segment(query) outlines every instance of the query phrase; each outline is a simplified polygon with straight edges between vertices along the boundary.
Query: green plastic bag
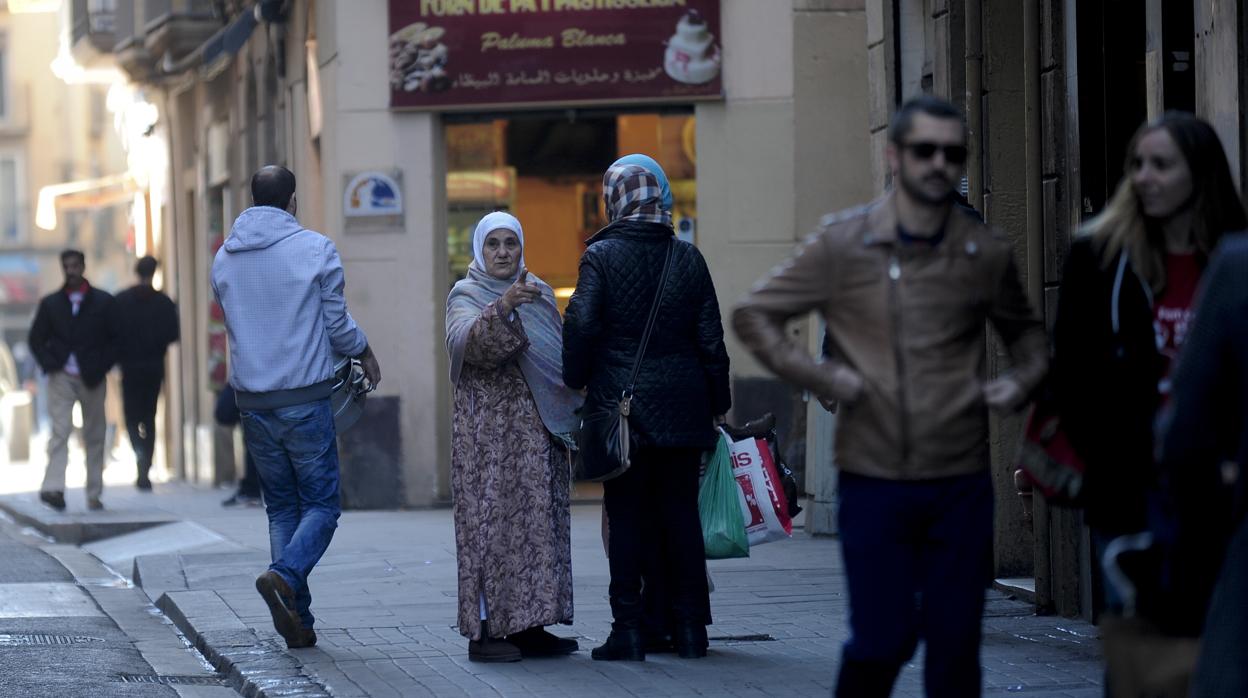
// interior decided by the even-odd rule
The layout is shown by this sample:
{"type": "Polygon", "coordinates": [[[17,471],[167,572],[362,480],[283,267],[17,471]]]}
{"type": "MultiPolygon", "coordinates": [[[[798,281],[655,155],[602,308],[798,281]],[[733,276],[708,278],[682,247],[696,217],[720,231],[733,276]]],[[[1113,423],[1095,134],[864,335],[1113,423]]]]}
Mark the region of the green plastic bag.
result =
{"type": "Polygon", "coordinates": [[[739,487],[732,473],[731,457],[726,437],[721,433],[716,449],[709,462],[699,489],[698,504],[703,535],[706,559],[740,558],[749,556],[749,545],[739,498],[739,487]]]}

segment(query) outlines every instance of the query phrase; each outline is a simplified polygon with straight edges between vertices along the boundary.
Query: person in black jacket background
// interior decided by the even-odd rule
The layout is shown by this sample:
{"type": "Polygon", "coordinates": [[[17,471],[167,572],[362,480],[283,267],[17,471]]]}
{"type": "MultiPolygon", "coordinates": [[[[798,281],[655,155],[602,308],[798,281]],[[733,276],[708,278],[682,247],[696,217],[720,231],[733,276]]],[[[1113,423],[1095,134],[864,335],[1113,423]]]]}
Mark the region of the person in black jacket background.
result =
{"type": "Polygon", "coordinates": [[[154,288],[153,281],[158,262],[151,255],[138,259],[135,268],[139,283],[117,295],[116,300],[119,325],[119,361],[122,373],[122,391],[125,420],[131,444],[135,452],[138,472],[136,487],[143,491],[150,491],[152,486],[149,477],[155,443],[157,405],[165,370],[165,355],[168,345],[179,339],[179,325],[176,305],[168,296],[154,288]]]}
{"type": "MultiPolygon", "coordinates": [[[[1129,146],[1124,178],[1103,213],[1087,223],[1081,237],[1072,244],[1063,276],[1054,332],[1053,388],[1064,430],[1086,466],[1082,496],[1098,562],[1112,538],[1147,530],[1151,511],[1160,513],[1157,471],[1153,455],[1153,422],[1158,410],[1169,397],[1171,362],[1183,345],[1194,309],[1196,287],[1208,257],[1223,234],[1248,225],[1217,132],[1191,114],[1169,111],[1158,120],[1140,127],[1129,146]]],[[[1198,545],[1175,546],[1174,565],[1183,570],[1167,590],[1165,627],[1174,633],[1198,635],[1211,581],[1206,556],[1198,551],[1202,535],[1194,530],[1182,535],[1198,545]]],[[[1121,610],[1115,589],[1100,585],[1099,601],[1111,610],[1121,610]]]]}
{"type": "Polygon", "coordinates": [[[1173,394],[1158,427],[1159,460],[1163,470],[1190,504],[1182,509],[1222,523],[1230,544],[1224,556],[1221,549],[1209,551],[1221,568],[1209,608],[1191,696],[1248,696],[1248,644],[1242,640],[1248,632],[1248,409],[1248,323],[1243,322],[1248,310],[1248,235],[1228,235],[1213,258],[1206,273],[1196,318],[1174,373],[1173,394]],[[1235,474],[1234,493],[1229,509],[1208,511],[1221,500],[1228,468],[1235,474]]]}
{"type": "Polygon", "coordinates": [[[81,251],[68,249],[59,255],[66,283],[61,289],[43,298],[38,307],[29,335],[29,344],[40,366],[48,377],[48,409],[52,427],[48,445],[48,461],[40,496],[42,501],[57,510],[65,510],[64,490],[69,437],[73,427],[72,412],[75,402],[81,403],[87,473],[86,492],[88,509],[101,510],[106,427],[105,409],[106,375],[116,361],[117,335],[115,300],[110,294],[90,286],[85,277],[85,257],[81,251]]]}
{"type": "Polygon", "coordinates": [[[563,373],[567,386],[587,390],[586,412],[616,403],[626,386],[670,245],[675,245],[671,269],[648,348],[639,372],[629,420],[641,439],[630,470],[603,485],[609,523],[610,599],[614,620],[608,641],[591,654],[597,660],[643,660],[641,577],[646,556],[653,556],[665,565],[676,625],[673,639],[681,657],[705,656],[708,593],[697,499],[700,455],[716,445],[715,425],[730,408],[729,368],[717,298],[707,265],[696,247],[674,239],[670,212],[662,209],[659,182],[654,175],[637,165],[615,165],[604,175],[604,196],[610,224],[591,238],[580,263],[579,279],[565,315],[563,373]]]}

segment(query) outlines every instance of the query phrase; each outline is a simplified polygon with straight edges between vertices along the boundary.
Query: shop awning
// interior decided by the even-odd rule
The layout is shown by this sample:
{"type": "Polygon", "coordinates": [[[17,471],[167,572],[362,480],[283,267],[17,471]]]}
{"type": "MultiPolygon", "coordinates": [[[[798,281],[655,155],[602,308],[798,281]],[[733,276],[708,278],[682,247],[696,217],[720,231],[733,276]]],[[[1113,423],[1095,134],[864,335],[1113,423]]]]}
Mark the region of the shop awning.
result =
{"type": "Polygon", "coordinates": [[[62,183],[42,187],[38,195],[35,222],[38,227],[47,230],[54,230],[57,225],[56,213],[58,208],[73,209],[95,209],[133,200],[133,195],[140,189],[128,172],[104,177],[62,183]]]}

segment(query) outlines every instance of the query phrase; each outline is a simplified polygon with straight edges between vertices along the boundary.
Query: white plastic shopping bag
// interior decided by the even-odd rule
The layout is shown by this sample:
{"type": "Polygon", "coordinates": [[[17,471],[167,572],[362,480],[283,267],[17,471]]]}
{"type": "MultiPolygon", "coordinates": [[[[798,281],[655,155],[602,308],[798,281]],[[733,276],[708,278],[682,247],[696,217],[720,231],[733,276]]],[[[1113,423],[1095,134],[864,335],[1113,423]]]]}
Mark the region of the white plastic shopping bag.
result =
{"type": "Polygon", "coordinates": [[[740,501],[750,547],[764,543],[791,537],[792,525],[780,477],[772,460],[769,448],[763,439],[751,438],[738,441],[729,440],[734,475],[741,493],[740,501]]]}

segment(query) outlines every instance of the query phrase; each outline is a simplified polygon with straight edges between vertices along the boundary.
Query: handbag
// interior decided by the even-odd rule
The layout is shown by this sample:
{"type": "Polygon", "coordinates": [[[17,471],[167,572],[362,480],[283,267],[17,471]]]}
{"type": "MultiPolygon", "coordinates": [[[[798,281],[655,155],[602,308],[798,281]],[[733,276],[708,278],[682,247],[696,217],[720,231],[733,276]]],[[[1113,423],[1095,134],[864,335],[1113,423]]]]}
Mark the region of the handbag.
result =
{"type": "Polygon", "coordinates": [[[616,404],[599,408],[582,416],[580,426],[575,435],[578,448],[576,475],[579,481],[602,482],[622,475],[631,465],[631,453],[637,448],[636,435],[629,422],[632,401],[642,361],[655,324],[674,254],[674,240],[668,246],[658,286],[632,368],[630,379],[616,404]]]}
{"type": "Polygon", "coordinates": [[[1016,462],[1023,478],[1042,494],[1051,504],[1073,507],[1081,506],[1086,466],[1074,448],[1062,427],[1055,403],[1050,397],[1043,396],[1035,402],[1028,415],[1016,462]]]}

